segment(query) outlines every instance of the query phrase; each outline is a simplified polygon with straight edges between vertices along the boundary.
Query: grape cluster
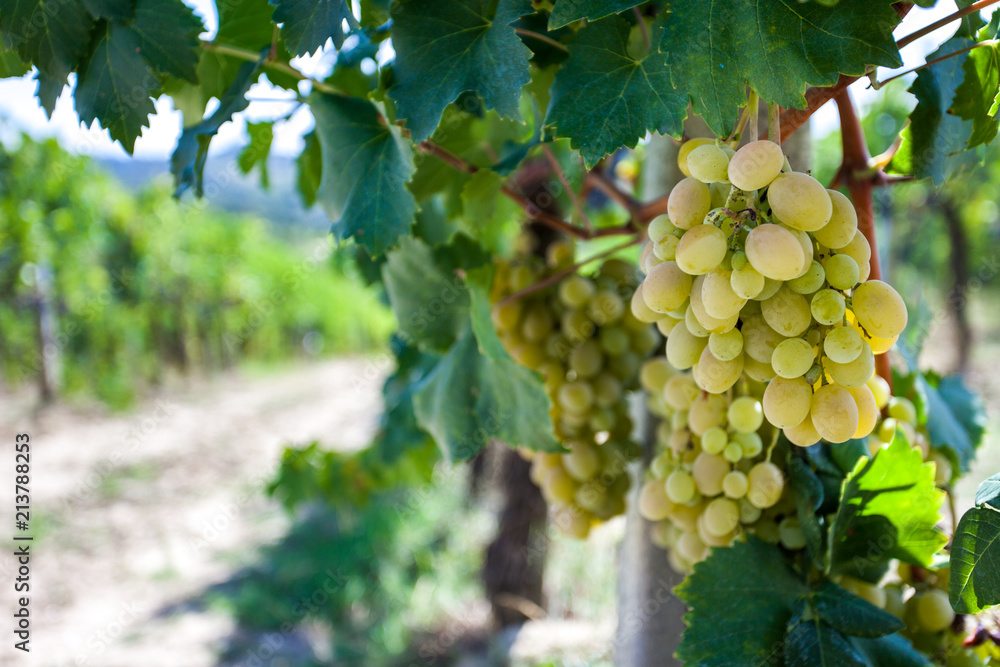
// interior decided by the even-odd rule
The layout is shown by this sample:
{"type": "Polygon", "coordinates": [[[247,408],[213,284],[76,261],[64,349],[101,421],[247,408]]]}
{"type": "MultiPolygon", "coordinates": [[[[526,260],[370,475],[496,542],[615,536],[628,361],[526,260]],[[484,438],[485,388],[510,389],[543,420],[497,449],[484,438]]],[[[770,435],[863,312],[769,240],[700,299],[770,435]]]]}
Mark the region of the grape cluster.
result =
{"type": "Polygon", "coordinates": [[[516,361],[541,373],[552,402],[552,416],[557,438],[569,451],[565,453],[523,453],[532,460],[531,475],[553,510],[554,524],[568,534],[584,539],[594,524],[625,512],[625,497],[631,483],[626,466],[640,453],[636,444],[630,440],[632,429],[625,393],[635,388],[641,363],[658,346],[660,338],[654,327],[633,317],[623,295],[629,295],[639,284],[633,265],[613,259],[604,263],[594,277],[571,273],[553,285],[515,299],[506,298],[572,264],[573,250],[568,242],[550,245],[546,262],[530,257],[499,267],[494,285],[493,321],[506,348],[516,361]]]}

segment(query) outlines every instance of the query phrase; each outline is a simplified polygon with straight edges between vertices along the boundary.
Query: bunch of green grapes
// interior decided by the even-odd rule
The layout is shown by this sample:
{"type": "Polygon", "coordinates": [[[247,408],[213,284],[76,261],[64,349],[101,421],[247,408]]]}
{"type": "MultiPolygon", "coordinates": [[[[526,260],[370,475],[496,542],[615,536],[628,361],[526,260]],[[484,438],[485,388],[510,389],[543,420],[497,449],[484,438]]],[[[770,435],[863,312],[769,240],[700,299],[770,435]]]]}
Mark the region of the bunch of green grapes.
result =
{"type": "Polygon", "coordinates": [[[504,345],[516,361],[541,373],[553,405],[551,413],[558,440],[568,449],[568,453],[525,453],[532,461],[531,476],[553,509],[554,524],[565,532],[584,539],[594,524],[625,512],[625,497],[630,485],[627,464],[639,454],[638,446],[630,440],[632,429],[625,392],[636,388],[640,364],[658,345],[660,338],[654,327],[635,318],[624,301],[639,285],[634,267],[620,260],[608,260],[593,277],[572,273],[553,285],[511,300],[510,295],[539,282],[572,263],[572,246],[566,242],[550,246],[546,263],[535,257],[500,266],[494,284],[493,320],[504,345]]]}
{"type": "Polygon", "coordinates": [[[745,377],[727,394],[709,394],[698,387],[690,371],[676,371],[663,356],[646,361],[642,372],[643,386],[649,393],[649,409],[662,419],[657,432],[657,453],[638,498],[639,513],[654,524],[653,541],[667,550],[673,569],[684,573],[707,556],[710,547],[727,546],[747,532],[792,551],[805,547],[805,539],[782,469],[772,461],[776,429],[765,420],[761,399],[765,384],[745,377]]]}
{"type": "Polygon", "coordinates": [[[656,324],[667,337],[666,357],[676,369],[689,370],[696,385],[706,393],[723,394],[745,377],[767,385],[761,398],[765,419],[795,445],[808,446],[822,440],[838,443],[870,434],[879,415],[868,381],[874,373],[875,357],[891,348],[907,323],[907,311],[899,294],[883,281],[869,280],[871,248],[859,229],[856,211],[846,196],[825,188],[810,175],[791,171],[779,145],[765,140],[753,142],[735,151],[711,143],[685,144],[681,150],[681,168],[688,175],[669,194],[667,214],[652,220],[641,263],[646,277],[630,302],[636,319],[656,324]]]}

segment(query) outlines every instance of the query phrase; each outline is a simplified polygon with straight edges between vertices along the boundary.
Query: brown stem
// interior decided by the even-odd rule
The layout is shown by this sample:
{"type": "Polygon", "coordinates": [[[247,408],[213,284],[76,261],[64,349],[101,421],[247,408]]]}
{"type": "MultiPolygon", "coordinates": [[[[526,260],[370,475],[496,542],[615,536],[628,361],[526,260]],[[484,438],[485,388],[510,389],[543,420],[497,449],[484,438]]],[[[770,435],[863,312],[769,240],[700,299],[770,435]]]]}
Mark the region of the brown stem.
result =
{"type": "Polygon", "coordinates": [[[602,171],[596,169],[587,173],[586,179],[589,184],[601,191],[610,198],[631,214],[639,205],[635,198],[622,190],[602,171]]]}
{"type": "Polygon", "coordinates": [[[667,213],[668,194],[641,204],[635,209],[635,219],[640,224],[647,224],[656,217],[667,213]]]}
{"type": "Polygon", "coordinates": [[[568,52],[567,46],[556,40],[547,36],[525,28],[515,27],[514,31],[519,34],[544,42],[564,52],[568,52]]]}
{"type": "Polygon", "coordinates": [[[881,81],[873,81],[871,85],[876,91],[890,82],[938,63],[956,56],[961,55],[981,46],[996,46],[997,40],[985,40],[957,50],[925,62],[925,63],[900,73],[881,81]]]}
{"type": "MultiPolygon", "coordinates": [[[[871,246],[870,279],[880,280],[882,276],[876,239],[873,206],[873,191],[877,177],[874,173],[865,177],[858,177],[867,171],[870,158],[862,127],[854,108],[849,92],[843,89],[836,97],[841,126],[843,156],[840,171],[840,179],[847,187],[858,216],[858,227],[871,246]]],[[[883,353],[875,357],[876,371],[892,387],[892,377],[888,354],[883,353]]]]}
{"type": "Polygon", "coordinates": [[[898,40],[896,44],[897,48],[901,49],[920,38],[956,20],[983,9],[999,1],[999,0],[979,0],[979,1],[957,11],[898,40]]]}

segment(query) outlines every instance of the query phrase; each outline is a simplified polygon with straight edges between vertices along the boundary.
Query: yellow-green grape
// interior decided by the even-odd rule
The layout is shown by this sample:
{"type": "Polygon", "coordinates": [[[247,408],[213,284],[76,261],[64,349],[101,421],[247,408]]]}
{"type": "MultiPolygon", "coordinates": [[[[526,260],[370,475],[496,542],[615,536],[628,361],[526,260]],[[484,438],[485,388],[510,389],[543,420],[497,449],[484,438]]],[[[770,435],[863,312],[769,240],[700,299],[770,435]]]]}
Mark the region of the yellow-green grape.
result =
{"type": "Polygon", "coordinates": [[[840,290],[852,289],[858,283],[860,276],[858,264],[853,258],[845,254],[837,254],[826,258],[822,261],[824,268],[827,281],[833,288],[840,290]]]}
{"type": "Polygon", "coordinates": [[[917,413],[914,404],[908,399],[904,397],[892,397],[888,403],[888,415],[896,420],[908,423],[915,426],[917,422],[917,413]]]}
{"type": "Polygon", "coordinates": [[[857,429],[852,438],[857,439],[867,437],[874,429],[880,416],[879,411],[874,396],[866,384],[865,385],[860,387],[853,387],[847,389],[857,404],[859,417],[859,423],[857,429]]]}
{"type": "Polygon", "coordinates": [[[593,478],[599,472],[601,464],[601,458],[595,445],[580,441],[576,441],[567,444],[571,452],[562,455],[562,465],[569,475],[578,481],[583,482],[593,478]]]}
{"type": "Polygon", "coordinates": [[[706,345],[703,350],[697,363],[692,368],[692,375],[699,387],[712,394],[720,394],[726,391],[736,384],[742,374],[744,366],[743,356],[739,355],[731,360],[725,361],[717,359],[706,345]]]}
{"type": "Polygon", "coordinates": [[[858,222],[855,208],[846,196],[836,190],[827,190],[833,206],[831,219],[825,226],[813,232],[814,237],[824,246],[833,249],[841,249],[852,240],[858,228],[858,222]]]}
{"type": "Polygon", "coordinates": [[[798,518],[790,516],[784,518],[778,525],[779,539],[782,546],[789,550],[796,550],[803,549],[806,545],[806,541],[805,536],[798,518]]]}
{"type": "Polygon", "coordinates": [[[932,633],[944,630],[950,626],[954,620],[955,613],[951,605],[946,591],[939,589],[930,589],[924,592],[916,594],[910,601],[914,608],[914,618],[918,625],[923,631],[932,633]]]}
{"type": "Polygon", "coordinates": [[[810,304],[810,308],[813,318],[819,323],[828,326],[843,321],[846,310],[844,296],[839,292],[832,289],[821,289],[812,296],[810,304]]]}
{"type": "Polygon", "coordinates": [[[688,412],[688,420],[691,430],[701,437],[709,429],[723,424],[726,414],[726,398],[717,394],[699,393],[692,402],[688,412]]]}
{"type": "Polygon", "coordinates": [[[654,311],[646,304],[644,294],[644,282],[636,288],[630,303],[632,315],[641,322],[646,323],[654,323],[664,317],[664,314],[654,311]]]}
{"type": "Polygon", "coordinates": [[[647,233],[650,240],[655,241],[665,236],[670,235],[677,229],[670,220],[669,215],[659,215],[652,219],[647,228],[647,233]]]}
{"type": "MultiPolygon", "coordinates": [[[[685,313],[684,322],[685,326],[691,334],[700,338],[706,338],[710,335],[711,331],[702,325],[699,321],[694,309],[689,303],[688,307],[685,313]]],[[[704,315],[707,319],[707,314],[704,315]]]]}
{"type": "Polygon", "coordinates": [[[566,240],[554,242],[550,244],[546,252],[546,261],[549,267],[555,269],[565,268],[573,265],[575,258],[575,247],[572,241],[566,240]]]}
{"type": "Polygon", "coordinates": [[[787,337],[795,337],[806,331],[812,322],[812,318],[809,301],[803,296],[792,291],[786,287],[782,287],[775,295],[761,303],[762,314],[765,321],[775,332],[787,337]]]}
{"type": "Polygon", "coordinates": [[[758,361],[752,357],[745,355],[744,360],[744,371],[749,378],[758,382],[767,383],[776,376],[770,363],[763,363],[758,361]]]}
{"type": "Polygon", "coordinates": [[[751,264],[747,264],[739,269],[734,269],[730,275],[730,285],[734,293],[738,296],[745,299],[754,299],[764,290],[766,278],[760,273],[759,273],[751,264]]]}
{"type": "Polygon", "coordinates": [[[645,244],[640,255],[639,267],[643,273],[648,274],[652,269],[654,267],[663,261],[655,253],[653,244],[645,244]]]}
{"type": "Polygon", "coordinates": [[[784,284],[782,281],[769,278],[765,278],[765,282],[764,287],[761,291],[761,293],[754,297],[753,301],[760,302],[772,297],[784,284]]]}
{"type": "Polygon", "coordinates": [[[629,337],[626,331],[620,328],[612,327],[602,327],[599,333],[598,337],[600,348],[606,353],[610,355],[618,355],[623,353],[629,349],[630,341],[629,337]]]}
{"type": "Polygon", "coordinates": [[[739,443],[734,441],[727,444],[722,453],[724,459],[731,463],[738,463],[744,456],[743,448],[739,443]]]}
{"type": "Polygon", "coordinates": [[[760,189],[766,186],[780,174],[784,163],[784,156],[780,146],[773,142],[766,140],[759,140],[747,144],[740,148],[730,160],[728,168],[728,176],[730,181],[735,187],[748,191],[760,189]]]}
{"type": "Polygon", "coordinates": [[[793,279],[800,275],[807,266],[807,259],[798,237],[789,230],[776,224],[767,223],[759,225],[750,231],[746,239],[745,250],[749,263],[762,275],[773,280],[784,281],[793,279]]]}
{"type": "Polygon", "coordinates": [[[558,287],[558,296],[560,301],[569,308],[578,308],[586,304],[596,291],[596,287],[592,281],[582,276],[576,275],[572,275],[561,281],[558,287]]]}
{"type": "Polygon", "coordinates": [[[935,484],[940,487],[945,487],[950,483],[953,473],[951,465],[948,459],[938,451],[933,451],[930,456],[930,460],[935,464],[935,484]]]}
{"type": "Polygon", "coordinates": [[[559,389],[557,399],[559,406],[566,411],[575,414],[580,414],[584,413],[592,406],[594,398],[593,391],[590,385],[585,382],[575,381],[563,384],[559,389]]]}
{"type": "Polygon", "coordinates": [[[706,273],[718,267],[725,257],[727,248],[727,240],[725,234],[718,228],[711,224],[697,224],[688,229],[680,240],[676,252],[676,263],[684,272],[693,275],[698,275],[706,273]]]}
{"type": "Polygon", "coordinates": [[[765,461],[752,466],[748,474],[748,489],[746,497],[751,504],[760,509],[766,509],[776,504],[781,496],[785,486],[784,476],[780,468],[771,462],[765,461]]]}
{"type": "Polygon", "coordinates": [[[680,411],[685,411],[689,410],[693,402],[700,392],[690,375],[685,373],[676,375],[666,382],[664,386],[663,393],[665,401],[675,410],[680,411]]]}
{"type": "Polygon", "coordinates": [[[764,416],[761,403],[755,398],[748,396],[743,396],[733,400],[728,409],[727,415],[730,427],[738,433],[752,433],[757,431],[763,423],[764,416]]]}
{"type": "Polygon", "coordinates": [[[796,229],[812,232],[820,229],[830,221],[833,211],[832,201],[825,187],[818,181],[808,174],[793,172],[778,175],[768,187],[767,198],[775,217],[783,223],[796,229]]]}
{"type": "Polygon", "coordinates": [[[703,451],[698,455],[693,464],[691,474],[695,482],[698,492],[707,497],[719,495],[722,491],[722,480],[731,470],[731,464],[720,456],[707,453],[703,451]]]}
{"type": "Polygon", "coordinates": [[[673,509],[673,504],[667,496],[664,480],[654,479],[647,482],[643,487],[640,493],[638,507],[640,515],[650,521],[660,521],[667,518],[673,509]]]}
{"type": "Polygon", "coordinates": [[[731,271],[719,270],[718,269],[705,274],[702,284],[701,297],[705,310],[710,316],[721,319],[726,319],[738,314],[748,300],[736,294],[731,285],[731,271]]]}
{"type": "Polygon", "coordinates": [[[735,441],[739,443],[743,452],[743,458],[753,458],[760,454],[763,448],[763,443],[759,434],[755,433],[735,433],[733,437],[735,441]]]}
{"type": "Polygon", "coordinates": [[[803,421],[796,425],[782,429],[785,435],[792,444],[802,447],[808,447],[813,445],[820,441],[821,437],[813,424],[811,416],[807,416],[803,421]]]}
{"type": "Polygon", "coordinates": [[[657,239],[653,244],[653,253],[660,261],[670,261],[675,259],[676,255],[676,250],[679,243],[679,237],[672,234],[667,234],[657,239]]]}
{"type": "Polygon", "coordinates": [[[726,318],[715,318],[706,311],[702,297],[703,287],[707,276],[701,275],[696,277],[692,285],[690,304],[691,311],[697,321],[705,330],[707,335],[712,332],[726,332],[736,326],[739,318],[739,311],[726,318]]]}
{"type": "Polygon", "coordinates": [[[727,535],[733,531],[739,523],[740,513],[738,504],[732,499],[721,497],[710,501],[706,507],[703,515],[705,530],[714,537],[721,537],[727,535]]]}
{"type": "Polygon", "coordinates": [[[857,286],[852,294],[852,309],[861,325],[871,335],[882,338],[897,336],[904,330],[907,322],[907,312],[905,304],[896,290],[886,283],[878,280],[869,280],[857,286]]]}
{"type": "Polygon", "coordinates": [[[668,336],[676,325],[681,321],[668,315],[666,315],[661,319],[656,322],[657,330],[661,333],[664,338],[668,336]]]}
{"type": "Polygon", "coordinates": [[[578,487],[578,483],[561,467],[556,467],[550,469],[546,472],[541,485],[550,502],[559,502],[566,503],[571,502],[578,487]]]}
{"type": "Polygon", "coordinates": [[[728,180],[728,168],[730,160],[729,155],[720,147],[710,144],[697,147],[687,155],[687,167],[693,177],[704,183],[712,183],[728,180]]]}
{"type": "Polygon", "coordinates": [[[872,392],[879,410],[881,410],[886,407],[891,397],[891,391],[887,381],[880,376],[874,375],[865,383],[872,392]]]}
{"type": "Polygon", "coordinates": [[[690,153],[698,147],[711,144],[715,144],[715,139],[704,137],[697,137],[684,142],[681,146],[678,153],[678,166],[682,173],[687,177],[692,176],[687,163],[687,159],[690,153]]]}
{"type": "Polygon", "coordinates": [[[848,576],[843,576],[838,583],[841,588],[865,600],[874,606],[885,609],[887,608],[887,598],[886,589],[876,585],[848,576]]]}
{"type": "Polygon", "coordinates": [[[728,443],[728,435],[726,430],[722,427],[716,426],[705,431],[701,438],[701,446],[704,451],[710,454],[718,455],[722,453],[728,443]]]}
{"type": "Polygon", "coordinates": [[[676,506],[670,518],[674,525],[684,531],[696,531],[698,519],[704,508],[704,503],[701,502],[680,505],[676,506]]]}
{"type": "Polygon", "coordinates": [[[676,547],[676,551],[682,558],[691,563],[697,563],[703,561],[708,555],[709,550],[707,545],[703,542],[696,532],[684,532],[678,539],[676,547]]]}
{"type": "Polygon", "coordinates": [[[701,224],[711,209],[711,194],[708,186],[696,179],[688,177],[678,182],[670,192],[667,205],[667,212],[670,220],[675,227],[686,230],[701,224]]]}
{"type": "Polygon", "coordinates": [[[697,362],[708,343],[708,339],[695,336],[684,326],[678,326],[673,329],[668,337],[666,347],[666,356],[671,365],[680,370],[684,370],[690,368],[697,362]]]}
{"type": "Polygon", "coordinates": [[[520,265],[512,268],[510,274],[509,281],[510,289],[515,292],[525,288],[533,284],[538,280],[535,272],[530,266],[520,265]]]}
{"type": "Polygon", "coordinates": [[[858,264],[859,268],[869,263],[871,258],[871,250],[869,242],[859,230],[854,235],[849,243],[837,250],[838,254],[850,256],[858,264]]]}
{"type": "Polygon", "coordinates": [[[728,361],[734,359],[742,354],[743,348],[743,338],[740,330],[735,328],[723,333],[711,333],[709,337],[708,346],[714,356],[718,359],[724,361],[728,361]]]}
{"type": "Polygon", "coordinates": [[[815,355],[812,346],[805,340],[801,338],[789,338],[778,345],[775,349],[771,361],[773,369],[778,376],[789,379],[801,377],[812,367],[815,355]]]}
{"type": "Polygon", "coordinates": [[[815,391],[812,399],[811,416],[813,426],[822,438],[832,443],[840,443],[851,439],[858,428],[859,422],[858,406],[849,392],[843,387],[831,384],[820,387],[815,391]]]}
{"type": "Polygon", "coordinates": [[[569,340],[577,343],[583,340],[589,339],[593,334],[596,327],[583,310],[568,310],[563,313],[560,323],[561,329],[561,333],[569,340]]]}
{"type": "Polygon", "coordinates": [[[642,293],[646,306],[655,312],[666,313],[679,308],[688,298],[691,292],[693,279],[690,275],[682,270],[675,261],[665,261],[652,268],[642,284],[642,293]]]}
{"type": "Polygon", "coordinates": [[[950,650],[946,662],[946,667],[985,667],[990,664],[984,661],[972,648],[959,648],[950,650]]]}
{"type": "Polygon", "coordinates": [[[578,506],[568,504],[563,506],[554,508],[553,515],[553,521],[556,526],[561,532],[577,539],[586,539],[592,526],[592,515],[578,506]]]}
{"type": "Polygon", "coordinates": [[[662,392],[666,383],[676,375],[676,371],[670,366],[668,361],[663,357],[654,357],[645,361],[640,368],[639,377],[640,385],[650,393],[655,393],[662,392]]]}
{"type": "Polygon", "coordinates": [[[681,470],[674,470],[667,478],[665,484],[665,488],[667,496],[671,502],[678,504],[686,504],[694,498],[696,491],[696,487],[694,479],[689,473],[681,470]]]}
{"type": "Polygon", "coordinates": [[[769,326],[763,317],[755,315],[744,319],[741,331],[744,341],[744,351],[752,358],[761,363],[766,363],[769,368],[774,349],[786,338],[769,326]]]}
{"type": "Polygon", "coordinates": [[[825,272],[821,264],[813,259],[810,264],[805,273],[798,277],[793,279],[787,283],[788,287],[794,292],[805,295],[812,294],[821,288],[825,281],[825,272]]]}
{"type": "Polygon", "coordinates": [[[749,488],[749,483],[746,474],[737,470],[728,473],[723,479],[723,493],[729,498],[737,500],[745,496],[749,488]]]}
{"type": "Polygon", "coordinates": [[[586,310],[588,317],[594,322],[600,325],[604,325],[616,322],[621,319],[625,312],[626,308],[623,299],[615,292],[611,290],[605,289],[597,292],[588,302],[586,310]]]}
{"type": "Polygon", "coordinates": [[[857,359],[862,352],[864,342],[858,332],[851,327],[841,326],[831,330],[824,339],[823,348],[824,352],[829,359],[839,364],[847,364],[857,359]]]}
{"type": "Polygon", "coordinates": [[[515,330],[519,324],[523,309],[524,302],[520,300],[504,303],[499,303],[493,307],[491,315],[494,325],[502,332],[507,332],[515,330]]]}
{"type": "Polygon", "coordinates": [[[768,422],[779,428],[789,428],[799,424],[807,418],[811,407],[813,391],[811,386],[804,378],[798,377],[790,379],[778,377],[769,383],[763,395],[762,405],[764,414],[768,422]]]}
{"type": "Polygon", "coordinates": [[[745,496],[739,499],[740,513],[740,522],[745,525],[754,524],[761,519],[763,513],[761,509],[753,505],[745,496]]]}
{"type": "Polygon", "coordinates": [[[601,351],[599,344],[594,339],[589,339],[570,352],[568,358],[568,362],[569,368],[575,372],[578,378],[590,378],[596,375],[602,369],[604,361],[604,356],[601,351]]]}
{"type": "Polygon", "coordinates": [[[554,323],[551,311],[545,307],[540,305],[536,305],[529,308],[523,319],[521,333],[525,340],[532,342],[539,342],[544,340],[553,329],[554,323]]]}
{"type": "Polygon", "coordinates": [[[871,349],[867,345],[863,345],[861,352],[855,360],[844,364],[837,363],[828,358],[824,360],[823,365],[824,369],[835,382],[845,387],[858,387],[864,385],[872,376],[875,367],[874,356],[871,349]]]}

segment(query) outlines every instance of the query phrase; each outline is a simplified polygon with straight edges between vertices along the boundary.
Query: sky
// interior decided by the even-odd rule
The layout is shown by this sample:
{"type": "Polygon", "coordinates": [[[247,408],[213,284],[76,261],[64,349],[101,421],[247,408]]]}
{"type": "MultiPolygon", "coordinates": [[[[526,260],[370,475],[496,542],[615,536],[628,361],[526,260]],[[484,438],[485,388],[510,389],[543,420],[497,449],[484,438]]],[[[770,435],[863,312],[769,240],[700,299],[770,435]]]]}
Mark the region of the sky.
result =
{"type": "MultiPolygon", "coordinates": [[[[56,137],[64,147],[72,152],[107,158],[128,159],[126,152],[111,140],[107,132],[96,125],[88,129],[77,119],[69,87],[65,89],[57,104],[52,119],[47,118],[34,96],[35,84],[29,76],[0,80],[0,139],[7,140],[22,130],[35,137],[56,137]]],[[[291,93],[262,82],[251,88],[248,97],[252,100],[247,110],[234,121],[223,126],[212,145],[212,153],[231,151],[246,143],[246,122],[269,120],[289,113],[291,93]]],[[[150,117],[150,126],[135,143],[135,157],[148,160],[168,160],[181,131],[181,114],[175,110],[169,97],[163,96],[156,103],[157,115],[150,117]]],[[[302,148],[302,136],[312,128],[313,121],[307,109],[302,107],[289,120],[275,125],[272,153],[295,156],[302,148]]],[[[952,23],[924,37],[903,49],[904,66],[896,70],[879,69],[880,80],[922,64],[926,55],[952,34],[956,25],[952,23]]],[[[954,0],[941,0],[931,9],[914,8],[896,30],[897,39],[955,11],[954,0]]],[[[308,75],[321,78],[332,69],[335,56],[330,50],[324,49],[314,56],[294,59],[293,63],[308,75]]],[[[208,31],[202,37],[209,40],[216,30],[218,21],[213,0],[185,0],[205,22],[208,31]]],[[[838,121],[835,107],[831,101],[813,116],[812,130],[815,135],[825,135],[835,128],[838,121]]],[[[871,102],[878,93],[869,89],[867,79],[852,84],[851,93],[861,107],[871,102]]],[[[384,44],[377,60],[383,63],[392,58],[391,46],[384,44]]]]}

